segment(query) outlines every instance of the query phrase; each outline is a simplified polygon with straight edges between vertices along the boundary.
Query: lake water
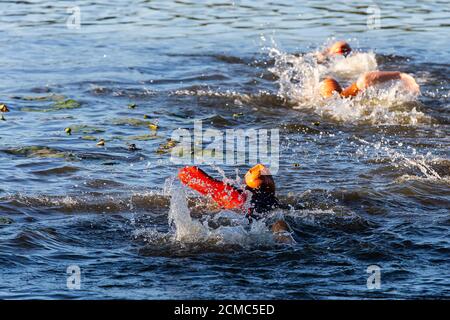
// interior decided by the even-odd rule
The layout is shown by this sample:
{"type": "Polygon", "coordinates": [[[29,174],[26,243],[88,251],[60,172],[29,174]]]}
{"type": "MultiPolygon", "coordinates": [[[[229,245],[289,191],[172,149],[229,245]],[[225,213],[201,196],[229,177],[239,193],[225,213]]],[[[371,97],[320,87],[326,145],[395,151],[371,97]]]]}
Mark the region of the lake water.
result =
{"type": "MultiPolygon", "coordinates": [[[[0,101],[11,109],[0,124],[0,298],[137,299],[295,299],[450,298],[449,262],[450,244],[450,183],[449,32],[450,4],[446,1],[311,1],[215,1],[130,1],[120,0],[58,1],[1,1],[0,6],[1,69],[0,101]],[[194,121],[202,121],[203,129],[279,129],[279,169],[274,176],[280,201],[291,207],[271,213],[287,221],[293,230],[294,245],[275,244],[263,223],[249,227],[244,217],[225,211],[214,214],[205,200],[182,188],[174,177],[181,166],[172,160],[169,139],[178,128],[194,129],[194,121]],[[322,101],[311,94],[322,76],[332,71],[345,83],[372,69],[398,70],[412,74],[421,86],[422,96],[412,100],[390,88],[369,99],[322,101]],[[311,54],[335,39],[346,39],[355,51],[346,59],[337,59],[326,66],[314,64],[311,54]],[[78,266],[81,273],[81,289],[68,290],[68,266],[78,266]],[[381,267],[380,289],[367,289],[368,266],[381,267]],[[105,140],[105,146],[96,146],[100,138],[105,140]]],[[[219,167],[230,178],[242,177],[251,164],[202,166],[208,173],[220,178],[219,167]]]]}

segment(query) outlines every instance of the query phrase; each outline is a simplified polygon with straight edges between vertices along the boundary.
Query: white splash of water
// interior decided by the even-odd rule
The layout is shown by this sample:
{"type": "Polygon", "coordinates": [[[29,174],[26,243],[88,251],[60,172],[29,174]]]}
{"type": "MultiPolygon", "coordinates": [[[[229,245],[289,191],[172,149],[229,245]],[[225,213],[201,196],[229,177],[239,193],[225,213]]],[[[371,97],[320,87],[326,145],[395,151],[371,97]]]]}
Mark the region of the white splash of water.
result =
{"type": "MultiPolygon", "coordinates": [[[[324,117],[329,117],[336,121],[353,122],[365,123],[377,125],[379,124],[384,125],[415,125],[419,123],[430,123],[432,119],[416,108],[420,106],[417,101],[413,101],[417,98],[409,93],[402,91],[401,84],[392,84],[389,86],[374,88],[370,88],[360,95],[352,99],[345,99],[335,96],[334,98],[321,100],[315,107],[314,112],[324,117]]],[[[302,108],[301,105],[295,108],[302,108]]]]}
{"type": "Polygon", "coordinates": [[[417,101],[416,96],[405,91],[401,83],[397,82],[370,89],[352,99],[343,99],[336,94],[334,98],[324,99],[320,96],[319,91],[320,82],[326,77],[333,77],[344,87],[357,79],[364,72],[376,70],[378,66],[373,52],[366,53],[356,52],[345,58],[341,56],[334,57],[324,62],[319,62],[317,58],[317,52],[308,53],[298,56],[282,52],[276,48],[269,48],[268,52],[269,56],[274,59],[274,66],[268,70],[278,77],[278,96],[295,104],[294,108],[311,111],[323,117],[328,117],[336,121],[353,122],[360,122],[374,124],[385,124],[390,125],[403,124],[414,125],[418,123],[430,123],[432,119],[416,108],[423,106],[417,101]]]}
{"type": "Polygon", "coordinates": [[[378,66],[374,52],[363,53],[357,52],[345,58],[342,56],[337,56],[331,59],[329,66],[329,71],[333,74],[338,78],[343,79],[351,79],[357,77],[361,74],[365,72],[377,70],[378,66]]]}
{"type": "MultiPolygon", "coordinates": [[[[421,176],[404,175],[396,180],[398,182],[402,182],[408,180],[415,180],[422,179],[447,182],[450,176],[441,176],[432,166],[432,162],[438,162],[442,159],[437,159],[430,153],[423,155],[417,154],[416,150],[412,148],[412,155],[407,155],[388,146],[388,142],[384,141],[376,143],[372,143],[360,138],[356,138],[357,141],[361,142],[364,146],[372,148],[379,153],[381,152],[383,156],[388,158],[396,167],[401,167],[419,170],[421,176]]],[[[367,155],[367,148],[362,152],[367,155]]]]}
{"type": "Polygon", "coordinates": [[[310,101],[316,98],[321,77],[326,71],[325,65],[319,65],[314,54],[311,53],[300,56],[293,55],[284,53],[275,48],[271,48],[269,51],[269,56],[274,59],[275,62],[273,67],[268,70],[278,77],[279,90],[278,93],[281,97],[301,103],[310,101]]]}
{"type": "Polygon", "coordinates": [[[175,230],[175,240],[183,242],[196,242],[206,238],[208,235],[208,230],[197,220],[192,219],[188,206],[184,189],[173,183],[171,191],[171,195],[170,208],[168,217],[169,221],[169,225],[173,225],[175,230]]]}
{"type": "Polygon", "coordinates": [[[171,197],[169,215],[169,225],[173,226],[174,234],[174,240],[185,243],[200,243],[214,245],[233,244],[248,247],[258,245],[274,245],[273,235],[268,228],[263,220],[255,221],[250,225],[244,215],[229,211],[224,210],[214,216],[206,215],[201,219],[192,218],[190,212],[187,201],[186,195],[182,187],[174,183],[171,187],[171,197]],[[210,226],[210,224],[218,226],[215,228],[210,226]],[[225,225],[222,221],[226,221],[225,225]]]}

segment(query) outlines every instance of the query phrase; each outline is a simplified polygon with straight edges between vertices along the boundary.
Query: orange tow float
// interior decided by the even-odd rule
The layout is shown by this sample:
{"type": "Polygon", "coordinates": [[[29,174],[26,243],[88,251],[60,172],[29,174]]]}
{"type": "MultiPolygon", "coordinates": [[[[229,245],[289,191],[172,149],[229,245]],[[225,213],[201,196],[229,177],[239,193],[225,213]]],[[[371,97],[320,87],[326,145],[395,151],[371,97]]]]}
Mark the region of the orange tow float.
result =
{"type": "Polygon", "coordinates": [[[183,168],[179,171],[178,176],[182,183],[195,190],[203,195],[209,196],[221,207],[225,209],[243,209],[247,196],[244,192],[222,181],[213,178],[196,166],[188,166],[183,168]]]}

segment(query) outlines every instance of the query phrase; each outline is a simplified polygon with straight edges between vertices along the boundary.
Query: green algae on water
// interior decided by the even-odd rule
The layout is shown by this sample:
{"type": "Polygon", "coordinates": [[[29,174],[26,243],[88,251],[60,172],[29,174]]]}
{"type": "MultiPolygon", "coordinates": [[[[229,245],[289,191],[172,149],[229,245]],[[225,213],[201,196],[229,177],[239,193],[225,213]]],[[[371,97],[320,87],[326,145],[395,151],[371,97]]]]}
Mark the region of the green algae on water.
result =
{"type": "Polygon", "coordinates": [[[178,143],[179,145],[179,141],[174,140],[170,138],[168,139],[167,139],[165,143],[161,144],[156,151],[156,153],[160,154],[164,154],[169,153],[178,143]]]}
{"type": "Polygon", "coordinates": [[[52,101],[63,100],[67,98],[63,95],[49,94],[51,95],[41,96],[16,96],[12,97],[13,99],[27,101],[52,101]]]}
{"type": "Polygon", "coordinates": [[[49,96],[40,97],[32,98],[21,98],[22,100],[29,101],[53,101],[53,104],[48,107],[44,108],[34,107],[23,107],[19,110],[26,112],[50,112],[62,110],[66,110],[75,109],[81,107],[81,103],[74,99],[66,98],[65,96],[57,95],[53,95],[49,96]]]}
{"type": "Polygon", "coordinates": [[[78,108],[82,105],[79,102],[73,99],[65,99],[67,100],[56,101],[53,106],[53,110],[72,109],[78,108]]]}
{"type": "Polygon", "coordinates": [[[49,158],[60,158],[73,157],[72,154],[61,151],[44,146],[26,146],[28,147],[23,147],[15,149],[10,149],[5,151],[6,153],[14,155],[30,157],[49,158]]]}
{"type": "Polygon", "coordinates": [[[87,135],[86,136],[82,136],[81,139],[83,140],[92,141],[96,141],[97,139],[96,137],[87,135]]]}
{"type": "Polygon", "coordinates": [[[74,125],[70,126],[72,133],[80,133],[86,135],[93,135],[91,134],[101,133],[105,132],[105,130],[100,128],[88,125],[81,124],[79,125],[74,125]]]}
{"type": "Polygon", "coordinates": [[[113,119],[112,122],[113,125],[126,125],[139,127],[140,126],[145,127],[143,126],[148,126],[152,123],[151,122],[133,118],[116,118],[118,119],[113,119]]]}
{"type": "Polygon", "coordinates": [[[130,136],[126,137],[126,140],[146,141],[155,139],[159,137],[155,134],[143,134],[145,135],[140,135],[130,136]]]}

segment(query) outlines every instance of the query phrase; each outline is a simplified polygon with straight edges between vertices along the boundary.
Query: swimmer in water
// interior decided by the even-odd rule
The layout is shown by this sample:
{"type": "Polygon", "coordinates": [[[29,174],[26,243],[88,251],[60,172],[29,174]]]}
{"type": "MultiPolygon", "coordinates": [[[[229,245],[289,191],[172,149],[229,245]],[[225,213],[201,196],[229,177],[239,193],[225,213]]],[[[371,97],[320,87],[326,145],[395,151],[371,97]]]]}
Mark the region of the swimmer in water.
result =
{"type": "Polygon", "coordinates": [[[261,164],[257,164],[246,173],[245,177],[246,189],[252,194],[251,201],[249,216],[251,216],[265,213],[279,207],[279,202],[275,194],[275,183],[271,174],[268,168],[261,164]]]}
{"type": "Polygon", "coordinates": [[[333,96],[335,92],[342,97],[349,98],[354,97],[368,88],[392,82],[400,82],[405,90],[416,95],[420,94],[420,88],[413,77],[405,73],[388,71],[372,71],[370,72],[366,72],[361,75],[356,82],[353,83],[344,90],[334,78],[326,78],[321,82],[319,87],[320,95],[325,98],[328,98],[333,96]]]}
{"type": "MultiPolygon", "coordinates": [[[[197,167],[186,167],[181,169],[178,176],[183,183],[204,195],[210,196],[219,206],[229,209],[245,209],[250,223],[254,220],[258,220],[266,213],[281,206],[275,194],[275,182],[268,168],[261,164],[257,164],[247,172],[244,179],[246,185],[245,190],[238,189],[213,178],[197,167]],[[248,208],[244,208],[247,193],[252,194],[248,208]]],[[[272,224],[271,229],[277,242],[287,243],[291,243],[295,242],[290,233],[290,228],[286,222],[281,219],[272,224]]]]}
{"type": "Polygon", "coordinates": [[[325,49],[321,52],[317,53],[317,61],[321,63],[332,57],[337,56],[342,56],[347,57],[352,51],[351,47],[350,46],[347,42],[343,41],[338,41],[334,43],[329,47],[325,49]]]}
{"type": "MultiPolygon", "coordinates": [[[[281,207],[279,201],[275,194],[275,183],[269,170],[263,164],[258,164],[246,172],[245,178],[246,188],[252,195],[249,210],[247,214],[251,222],[251,218],[259,219],[261,215],[279,207],[281,207]]],[[[290,233],[290,226],[283,220],[277,220],[272,224],[271,229],[276,241],[282,243],[291,243],[295,242],[290,233]]]]}

